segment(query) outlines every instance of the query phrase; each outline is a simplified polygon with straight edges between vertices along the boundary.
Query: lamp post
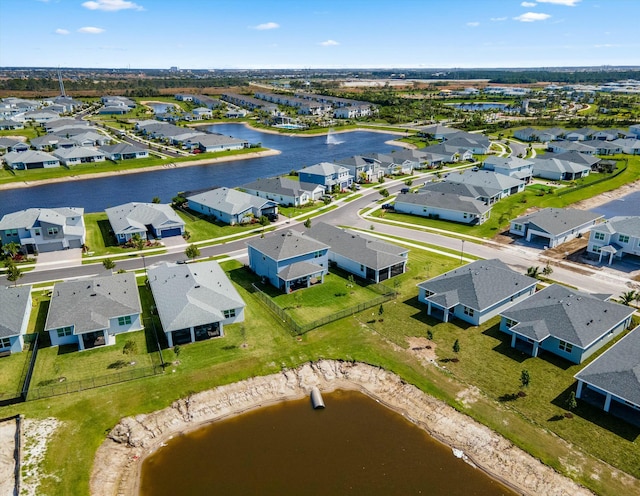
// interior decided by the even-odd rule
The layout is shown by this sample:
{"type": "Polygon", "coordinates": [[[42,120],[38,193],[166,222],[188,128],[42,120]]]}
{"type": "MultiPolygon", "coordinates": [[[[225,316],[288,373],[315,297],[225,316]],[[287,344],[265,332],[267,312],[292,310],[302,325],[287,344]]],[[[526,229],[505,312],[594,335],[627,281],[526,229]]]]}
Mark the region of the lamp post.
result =
{"type": "Polygon", "coordinates": [[[460,260],[460,264],[464,263],[463,262],[464,250],[464,240],[461,240],[461,249],[460,260]]]}

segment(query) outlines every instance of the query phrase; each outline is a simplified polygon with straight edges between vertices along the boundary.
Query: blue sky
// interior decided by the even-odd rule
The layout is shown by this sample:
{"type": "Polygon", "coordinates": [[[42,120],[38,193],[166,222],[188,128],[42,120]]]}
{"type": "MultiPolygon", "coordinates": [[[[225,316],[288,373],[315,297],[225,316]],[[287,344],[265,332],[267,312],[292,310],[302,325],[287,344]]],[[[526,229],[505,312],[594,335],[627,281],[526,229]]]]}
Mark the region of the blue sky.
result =
{"type": "Polygon", "coordinates": [[[409,68],[598,66],[603,65],[640,65],[640,0],[322,0],[0,0],[0,66],[96,67],[105,68],[167,68],[177,66],[184,69],[249,68],[409,68]]]}

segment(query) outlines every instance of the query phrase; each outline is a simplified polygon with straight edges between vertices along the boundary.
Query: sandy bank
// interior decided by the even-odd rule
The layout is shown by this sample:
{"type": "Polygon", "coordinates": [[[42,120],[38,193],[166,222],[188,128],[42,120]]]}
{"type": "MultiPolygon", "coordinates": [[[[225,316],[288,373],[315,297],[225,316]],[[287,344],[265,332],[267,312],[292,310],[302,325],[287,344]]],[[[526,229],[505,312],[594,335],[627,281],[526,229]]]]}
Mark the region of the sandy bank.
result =
{"type": "Polygon", "coordinates": [[[122,175],[140,173],[144,173],[156,170],[187,167],[201,165],[206,165],[264,157],[281,154],[280,150],[265,150],[258,152],[251,152],[245,154],[203,159],[190,161],[171,163],[134,169],[125,169],[113,171],[62,177],[43,180],[29,181],[0,184],[0,190],[4,190],[29,187],[62,182],[93,179],[103,177],[111,177],[115,175],[122,175]]]}
{"type": "Polygon", "coordinates": [[[302,398],[308,394],[313,386],[318,386],[323,392],[341,389],[361,391],[403,415],[441,441],[453,448],[463,451],[469,461],[522,494],[556,496],[586,496],[592,493],[556,472],[491,430],[403,381],[397,376],[382,369],[364,364],[333,361],[322,361],[268,376],[254,378],[202,392],[175,402],[164,410],[122,419],[97,451],[91,478],[91,494],[95,496],[137,495],[140,471],[144,457],[160,448],[163,442],[178,434],[198,428],[207,423],[285,400],[302,398]]]}

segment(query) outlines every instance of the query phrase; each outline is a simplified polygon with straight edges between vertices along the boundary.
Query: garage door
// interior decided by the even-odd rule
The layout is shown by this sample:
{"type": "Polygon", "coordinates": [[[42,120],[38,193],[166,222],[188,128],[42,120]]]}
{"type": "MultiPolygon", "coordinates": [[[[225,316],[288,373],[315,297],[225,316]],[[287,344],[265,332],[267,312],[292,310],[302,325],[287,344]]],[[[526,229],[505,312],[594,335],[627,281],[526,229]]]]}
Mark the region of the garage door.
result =
{"type": "Polygon", "coordinates": [[[161,237],[166,237],[177,236],[181,235],[181,229],[179,228],[171,228],[173,229],[168,229],[161,231],[161,237]]]}
{"type": "Polygon", "coordinates": [[[62,241],[58,241],[60,242],[55,242],[43,244],[38,245],[37,247],[38,251],[43,253],[46,252],[61,250],[63,249],[63,245],[62,241]]]}

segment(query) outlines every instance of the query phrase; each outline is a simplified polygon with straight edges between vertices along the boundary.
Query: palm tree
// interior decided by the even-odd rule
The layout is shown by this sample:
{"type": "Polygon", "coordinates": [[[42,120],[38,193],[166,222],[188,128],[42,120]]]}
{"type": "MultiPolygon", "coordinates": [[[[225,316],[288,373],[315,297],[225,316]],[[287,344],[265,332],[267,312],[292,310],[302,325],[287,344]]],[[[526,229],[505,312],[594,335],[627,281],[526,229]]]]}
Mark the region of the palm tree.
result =
{"type": "Polygon", "coordinates": [[[637,291],[631,290],[630,291],[624,292],[620,297],[620,301],[623,305],[630,306],[632,301],[636,300],[638,296],[636,292],[637,291]]]}
{"type": "Polygon", "coordinates": [[[138,250],[143,250],[146,243],[146,240],[141,237],[140,234],[136,233],[132,235],[130,240],[133,246],[138,250]]]}
{"type": "Polygon", "coordinates": [[[18,266],[10,260],[5,262],[6,272],[6,276],[8,281],[13,282],[15,287],[17,284],[17,280],[23,276],[22,272],[18,266]]]}
{"type": "Polygon", "coordinates": [[[533,278],[537,278],[540,272],[540,268],[537,266],[532,266],[527,269],[526,275],[533,278]]]}
{"type": "Polygon", "coordinates": [[[5,253],[6,254],[12,259],[16,256],[20,249],[20,245],[15,242],[11,242],[4,245],[3,244],[3,249],[5,253]]]}

